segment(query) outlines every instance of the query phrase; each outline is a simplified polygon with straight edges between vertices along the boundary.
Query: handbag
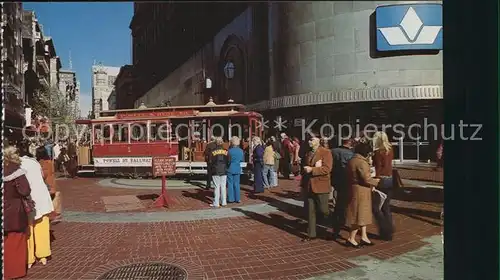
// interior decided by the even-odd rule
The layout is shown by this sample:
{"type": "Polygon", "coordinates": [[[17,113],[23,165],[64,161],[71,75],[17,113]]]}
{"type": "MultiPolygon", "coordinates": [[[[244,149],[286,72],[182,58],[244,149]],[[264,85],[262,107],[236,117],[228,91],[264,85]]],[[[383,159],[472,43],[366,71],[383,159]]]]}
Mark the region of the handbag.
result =
{"type": "Polygon", "coordinates": [[[382,176],[384,177],[380,177],[380,180],[378,184],[377,189],[385,190],[392,189],[394,186],[394,181],[392,176],[382,176]]]}
{"type": "Polygon", "coordinates": [[[294,174],[296,177],[300,172],[300,167],[298,163],[293,163],[291,167],[291,171],[293,175],[294,174]]]}
{"type": "Polygon", "coordinates": [[[52,195],[51,193],[51,195],[54,209],[54,213],[55,212],[58,214],[62,213],[62,208],[61,193],[58,191],[53,194],[53,198],[52,195]]]}
{"type": "MultiPolygon", "coordinates": [[[[28,215],[34,212],[35,212],[35,203],[32,199],[31,196],[26,196],[21,198],[23,205],[25,211],[28,215]]],[[[16,188],[18,191],[19,193],[19,184],[17,180],[17,179],[15,180],[16,188]]]]}
{"type": "Polygon", "coordinates": [[[393,169],[392,172],[393,184],[393,188],[398,189],[396,188],[404,187],[404,185],[398,170],[397,169],[393,169]]]}

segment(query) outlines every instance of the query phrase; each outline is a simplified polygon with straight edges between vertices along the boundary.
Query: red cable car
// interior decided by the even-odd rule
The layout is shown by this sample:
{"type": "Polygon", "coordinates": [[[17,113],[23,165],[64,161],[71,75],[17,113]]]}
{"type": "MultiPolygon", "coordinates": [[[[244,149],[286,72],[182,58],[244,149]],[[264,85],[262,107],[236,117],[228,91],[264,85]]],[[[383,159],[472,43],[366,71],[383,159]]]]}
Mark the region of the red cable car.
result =
{"type": "Polygon", "coordinates": [[[76,121],[77,124],[87,124],[91,129],[91,141],[90,146],[91,156],[82,156],[80,150],[79,157],[80,170],[90,169],[98,175],[111,175],[137,177],[152,177],[152,157],[156,155],[161,156],[167,155],[176,158],[176,173],[189,175],[196,174],[206,174],[207,170],[204,155],[204,151],[212,136],[222,137],[224,141],[224,147],[228,148],[231,136],[239,136],[246,155],[246,162],[241,164],[244,169],[252,156],[249,150],[251,136],[263,137],[263,119],[261,114],[245,110],[244,104],[227,104],[221,105],[209,104],[200,106],[177,106],[153,108],[118,110],[103,111],[97,119],[76,121]]]}

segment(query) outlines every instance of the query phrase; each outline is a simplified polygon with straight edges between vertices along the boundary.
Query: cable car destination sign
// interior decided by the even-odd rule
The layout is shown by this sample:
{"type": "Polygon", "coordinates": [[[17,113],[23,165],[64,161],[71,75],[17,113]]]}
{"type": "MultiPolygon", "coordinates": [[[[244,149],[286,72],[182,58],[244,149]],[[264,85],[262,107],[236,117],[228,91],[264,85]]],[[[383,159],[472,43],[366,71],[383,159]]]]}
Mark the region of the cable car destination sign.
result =
{"type": "Polygon", "coordinates": [[[193,110],[184,110],[180,111],[161,111],[139,112],[133,112],[119,113],[115,116],[119,119],[140,119],[169,117],[187,116],[191,116],[195,115],[197,111],[193,110]]]}

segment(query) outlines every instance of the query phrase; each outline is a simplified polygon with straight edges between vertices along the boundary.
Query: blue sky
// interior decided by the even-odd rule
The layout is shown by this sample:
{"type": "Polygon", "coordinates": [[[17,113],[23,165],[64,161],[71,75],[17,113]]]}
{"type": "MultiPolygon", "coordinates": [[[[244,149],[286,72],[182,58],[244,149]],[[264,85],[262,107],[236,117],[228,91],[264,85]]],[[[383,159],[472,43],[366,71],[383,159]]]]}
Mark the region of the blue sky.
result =
{"type": "Polygon", "coordinates": [[[24,10],[34,10],[39,22],[43,27],[44,34],[53,38],[57,54],[61,59],[63,69],[69,69],[69,55],[71,51],[72,69],[76,73],[81,85],[81,95],[80,100],[82,115],[86,116],[91,107],[91,68],[94,60],[108,66],[114,66],[119,67],[126,64],[130,64],[131,58],[131,35],[129,24],[133,15],[133,2],[75,2],[71,3],[51,2],[24,2],[23,6],[24,10]]]}

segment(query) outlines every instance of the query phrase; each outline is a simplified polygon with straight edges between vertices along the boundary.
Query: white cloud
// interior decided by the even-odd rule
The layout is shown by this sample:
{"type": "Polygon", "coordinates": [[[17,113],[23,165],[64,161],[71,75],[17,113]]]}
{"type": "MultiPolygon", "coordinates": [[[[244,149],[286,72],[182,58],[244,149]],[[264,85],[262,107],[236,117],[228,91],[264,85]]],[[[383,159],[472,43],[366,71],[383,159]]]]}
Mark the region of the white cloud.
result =
{"type": "Polygon", "coordinates": [[[92,98],[91,94],[83,93],[82,93],[80,97],[80,107],[81,115],[82,117],[86,117],[91,109],[92,107],[92,98]]]}

